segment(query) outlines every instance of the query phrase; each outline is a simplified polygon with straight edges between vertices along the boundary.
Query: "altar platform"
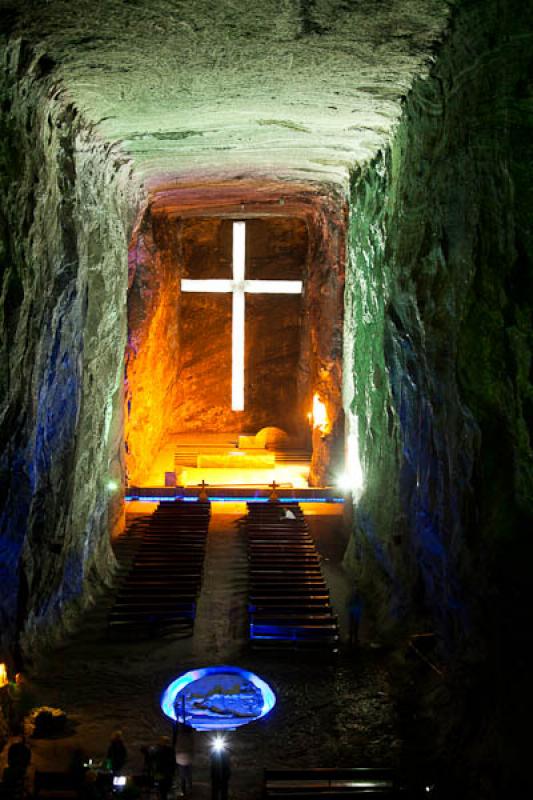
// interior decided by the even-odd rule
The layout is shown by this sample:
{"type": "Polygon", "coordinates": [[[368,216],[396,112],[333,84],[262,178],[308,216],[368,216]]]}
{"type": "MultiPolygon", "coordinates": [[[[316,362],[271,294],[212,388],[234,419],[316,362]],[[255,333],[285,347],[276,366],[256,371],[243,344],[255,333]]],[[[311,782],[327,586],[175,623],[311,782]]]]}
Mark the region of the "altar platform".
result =
{"type": "Polygon", "coordinates": [[[267,487],[274,481],[281,486],[294,491],[309,489],[308,480],[310,465],[310,452],[289,442],[265,445],[253,435],[244,435],[236,433],[215,434],[174,434],[162,447],[146,475],[131,488],[136,490],[149,486],[152,491],[159,488],[173,489],[173,485],[193,491],[204,482],[212,489],[220,490],[230,488],[241,495],[252,496],[259,490],[267,491],[267,487]]]}

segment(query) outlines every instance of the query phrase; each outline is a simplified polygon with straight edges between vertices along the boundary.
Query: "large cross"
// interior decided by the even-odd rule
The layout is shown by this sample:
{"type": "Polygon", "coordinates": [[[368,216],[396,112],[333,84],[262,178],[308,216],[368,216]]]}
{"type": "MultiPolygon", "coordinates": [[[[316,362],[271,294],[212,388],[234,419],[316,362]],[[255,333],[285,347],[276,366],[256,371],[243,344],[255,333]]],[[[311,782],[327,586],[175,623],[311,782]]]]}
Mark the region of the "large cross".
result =
{"type": "Polygon", "coordinates": [[[233,279],[182,279],[181,288],[183,292],[232,293],[232,410],[239,411],[244,410],[244,364],[245,314],[245,293],[300,294],[302,290],[302,281],[292,280],[245,280],[245,222],[233,222],[233,279]]]}

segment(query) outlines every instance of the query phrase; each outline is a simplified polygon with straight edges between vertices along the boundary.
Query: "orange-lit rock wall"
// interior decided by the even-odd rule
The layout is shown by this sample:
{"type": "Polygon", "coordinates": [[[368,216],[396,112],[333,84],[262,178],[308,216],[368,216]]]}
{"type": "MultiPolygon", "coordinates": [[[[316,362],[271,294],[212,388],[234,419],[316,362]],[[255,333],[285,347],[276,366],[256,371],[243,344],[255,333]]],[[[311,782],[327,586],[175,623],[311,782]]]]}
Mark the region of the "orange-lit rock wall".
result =
{"type": "Polygon", "coordinates": [[[142,485],[158,450],[168,431],[171,412],[177,401],[178,391],[176,365],[179,361],[179,272],[175,269],[174,254],[178,245],[176,230],[153,219],[148,211],[134,236],[130,249],[129,262],[128,341],[126,360],[126,417],[125,430],[127,475],[130,482],[142,485]]]}
{"type": "MultiPolygon", "coordinates": [[[[329,424],[327,433],[313,432],[312,445],[313,449],[309,481],[311,485],[329,485],[344,466],[344,417],[342,403],[342,347],[345,252],[345,210],[342,205],[331,202],[317,205],[310,227],[309,320],[309,344],[313,374],[310,386],[326,406],[329,424]]],[[[309,397],[309,411],[312,405],[312,397],[309,397]]]]}
{"type": "MultiPolygon", "coordinates": [[[[232,294],[181,293],[180,336],[181,348],[179,401],[173,410],[173,430],[178,431],[236,431],[254,433],[267,425],[276,425],[295,433],[304,420],[304,398],[298,398],[298,372],[300,360],[300,326],[305,299],[300,295],[245,295],[245,409],[241,412],[231,411],[232,294]]],[[[306,270],[307,250],[307,228],[304,220],[282,217],[247,220],[246,225],[246,279],[302,279],[306,270]]],[[[184,219],[179,222],[180,234],[179,265],[183,278],[232,278],[232,237],[233,219],[211,218],[184,219]]]]}
{"type": "Polygon", "coordinates": [[[315,442],[311,476],[314,484],[326,484],[332,455],[342,448],[341,373],[344,213],[338,199],[305,187],[241,183],[157,189],[133,238],[130,253],[129,330],[126,372],[126,439],[129,482],[142,486],[157,452],[169,434],[186,431],[253,433],[268,424],[283,427],[300,437],[302,444],[310,436],[306,415],[316,389],[326,402],[331,423],[330,433],[315,442]],[[231,412],[231,296],[180,293],[180,278],[230,278],[232,219],[247,219],[247,278],[304,279],[304,296],[246,295],[246,411],[231,412]]]}

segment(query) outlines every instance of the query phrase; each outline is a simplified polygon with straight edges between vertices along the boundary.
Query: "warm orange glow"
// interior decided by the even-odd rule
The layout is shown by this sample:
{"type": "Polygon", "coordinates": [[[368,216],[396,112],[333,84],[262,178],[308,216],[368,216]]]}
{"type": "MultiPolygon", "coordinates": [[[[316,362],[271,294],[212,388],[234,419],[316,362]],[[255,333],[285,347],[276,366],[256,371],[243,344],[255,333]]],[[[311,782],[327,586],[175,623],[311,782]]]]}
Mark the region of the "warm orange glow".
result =
{"type": "Polygon", "coordinates": [[[329,423],[326,406],[317,393],[314,394],[313,401],[313,409],[311,415],[313,428],[318,429],[321,433],[326,434],[329,432],[329,423]]]}
{"type": "Polygon", "coordinates": [[[179,276],[176,269],[169,267],[171,256],[165,248],[157,250],[156,244],[148,233],[135,234],[130,247],[130,269],[141,271],[148,286],[153,283],[154,289],[147,292],[142,304],[132,298],[129,313],[129,343],[126,354],[127,372],[125,420],[126,462],[128,481],[131,485],[150,485],[154,465],[172,422],[171,410],[177,408],[182,400],[176,378],[176,365],[179,361],[179,323],[177,311],[177,299],[179,295],[179,276]],[[151,255],[156,249],[159,257],[154,261],[151,255]]]}
{"type": "Polygon", "coordinates": [[[0,663],[0,688],[8,684],[7,669],[6,664],[4,663],[0,663]]]}
{"type": "Polygon", "coordinates": [[[212,487],[234,485],[234,486],[269,485],[273,480],[282,485],[297,488],[306,488],[308,484],[309,465],[300,463],[284,463],[268,468],[249,468],[229,467],[225,468],[209,467],[183,467],[178,474],[178,484],[188,487],[195,487],[203,480],[212,487]]]}

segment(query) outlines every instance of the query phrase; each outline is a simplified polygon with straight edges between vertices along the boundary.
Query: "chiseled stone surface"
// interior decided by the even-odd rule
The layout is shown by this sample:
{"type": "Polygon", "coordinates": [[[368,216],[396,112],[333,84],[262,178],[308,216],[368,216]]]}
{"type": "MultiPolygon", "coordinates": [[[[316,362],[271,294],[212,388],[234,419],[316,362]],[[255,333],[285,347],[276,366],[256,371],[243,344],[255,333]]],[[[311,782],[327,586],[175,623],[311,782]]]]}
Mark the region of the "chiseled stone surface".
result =
{"type": "Polygon", "coordinates": [[[509,795],[523,776],[519,741],[521,696],[526,689],[525,654],[532,629],[527,614],[532,549],[530,533],[533,520],[533,465],[530,367],[533,353],[533,244],[531,166],[533,162],[532,97],[530,62],[532,19],[521,3],[467,3],[428,80],[416,82],[392,146],[367,169],[354,172],[351,197],[345,343],[356,386],[348,399],[358,418],[365,487],[356,514],[356,532],[348,561],[372,600],[382,627],[410,624],[411,629],[436,631],[441,657],[460,657],[449,682],[455,700],[434,704],[441,740],[435,735],[433,758],[444,738],[468,797],[509,795]]]}
{"type": "Polygon", "coordinates": [[[38,4],[24,0],[12,0],[14,33],[38,43],[58,64],[58,73],[78,107],[108,141],[121,141],[123,150],[134,155],[136,168],[142,176],[191,173],[252,172],[346,182],[353,162],[369,159],[386,143],[401,111],[401,103],[415,76],[425,71],[447,22],[449,5],[445,0],[261,0],[97,0],[52,0],[38,4]]]}
{"type": "MultiPolygon", "coordinates": [[[[298,2],[55,1],[1,0],[2,24],[11,36],[2,61],[1,193],[0,488],[2,502],[0,568],[2,646],[23,628],[26,653],[42,643],[42,625],[70,616],[114,570],[106,535],[118,511],[106,491],[107,478],[122,475],[122,384],[126,326],[126,251],[144,180],[147,190],[205,181],[211,176],[304,180],[322,196],[337,194],[334,212],[313,212],[323,230],[317,250],[340,235],[342,209],[339,188],[351,186],[344,350],[345,409],[356,415],[365,486],[356,514],[356,531],[347,561],[367,591],[383,633],[392,623],[437,631],[443,654],[459,650],[469,666],[454,676],[457,689],[439,732],[459,773],[469,758],[496,766],[469,776],[465,788],[473,798],[507,795],[522,770],[513,734],[531,625],[527,616],[533,491],[531,358],[532,354],[532,110],[530,5],[519,0],[302,0],[298,2]],[[495,686],[508,686],[508,695],[494,697],[495,686]],[[513,673],[500,653],[512,657],[513,673]]],[[[312,291],[326,295],[326,306],[314,305],[317,323],[308,338],[319,355],[322,389],[337,413],[341,346],[337,315],[319,310],[337,308],[339,282],[332,269],[318,274],[312,291]]],[[[313,468],[319,473],[327,459],[318,451],[313,468]]],[[[139,286],[145,301],[154,285],[139,286]]]]}
{"type": "Polygon", "coordinates": [[[0,332],[0,484],[1,488],[0,589],[0,635],[4,644],[11,640],[15,629],[24,627],[23,645],[30,657],[42,626],[56,620],[68,626],[68,609],[84,604],[101,582],[109,579],[115,564],[109,548],[108,528],[120,523],[120,492],[110,495],[106,483],[113,478],[121,485],[123,451],[122,432],[123,362],[126,336],[125,309],[127,282],[126,258],[128,237],[137,200],[128,165],[114,148],[100,139],[82,119],[69,98],[50,75],[51,63],[18,41],[5,49],[2,67],[1,170],[2,313],[0,332]]]}
{"type": "MultiPolygon", "coordinates": [[[[143,484],[153,465],[153,457],[170,434],[183,430],[256,431],[268,423],[284,424],[292,433],[305,433],[314,390],[318,392],[327,406],[330,425],[328,436],[316,438],[311,469],[311,485],[324,485],[331,481],[330,469],[333,459],[338,472],[338,452],[343,438],[341,385],[342,353],[342,305],[344,288],[345,210],[340,194],[331,187],[296,182],[239,180],[162,186],[150,195],[146,210],[129,247],[128,345],[126,364],[126,438],[128,475],[133,484],[143,484]],[[301,276],[306,284],[301,300],[300,341],[296,344],[292,367],[279,364],[278,354],[266,341],[274,316],[263,317],[263,330],[249,323],[245,339],[248,354],[256,348],[258,357],[254,363],[247,357],[247,406],[244,413],[232,413],[227,406],[230,395],[230,325],[205,296],[191,302],[191,296],[180,297],[181,274],[190,269],[191,251],[191,221],[205,214],[233,218],[244,210],[251,219],[248,225],[257,232],[272,218],[267,227],[270,244],[251,242],[248,267],[252,272],[265,258],[273,275],[301,276]],[[269,375],[270,389],[257,379],[257,372],[272,375],[295,395],[280,419],[272,398],[283,395],[269,375]],[[288,230],[297,229],[296,252],[282,257],[287,245],[281,232],[277,240],[274,233],[283,230],[283,220],[292,220],[288,230]],[[185,304],[201,309],[194,320],[183,316],[185,304]],[[200,321],[211,314],[211,336],[208,325],[200,321]]],[[[205,241],[198,242],[194,269],[209,275],[221,264],[231,274],[231,225],[226,234],[229,241],[220,243],[215,235],[211,257],[204,258],[205,241]]],[[[297,330],[285,313],[283,338],[289,339],[297,330]]],[[[294,344],[280,342],[285,354],[290,354],[294,344]]],[[[213,234],[213,223],[202,223],[213,234]]],[[[250,294],[247,304],[249,309],[254,299],[250,294]]]]}

